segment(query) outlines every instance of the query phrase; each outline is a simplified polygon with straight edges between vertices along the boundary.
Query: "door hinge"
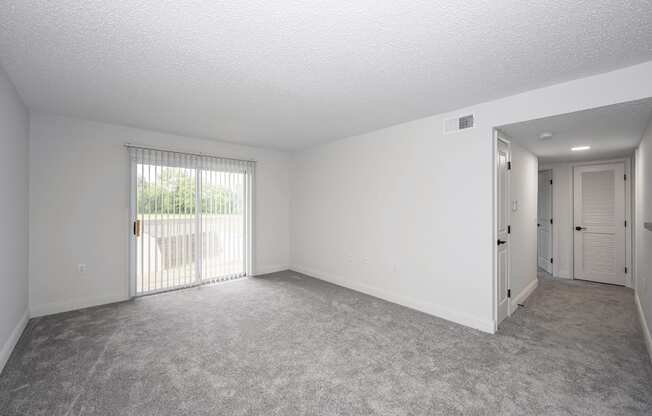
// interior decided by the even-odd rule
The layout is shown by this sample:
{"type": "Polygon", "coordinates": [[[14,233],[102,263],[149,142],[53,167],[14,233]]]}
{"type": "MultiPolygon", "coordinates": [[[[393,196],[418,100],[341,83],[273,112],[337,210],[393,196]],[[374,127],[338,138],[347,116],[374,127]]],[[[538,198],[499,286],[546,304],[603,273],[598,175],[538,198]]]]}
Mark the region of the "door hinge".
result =
{"type": "Polygon", "coordinates": [[[627,227],[627,220],[625,220],[624,223],[624,227],[627,227]]]}
{"type": "Polygon", "coordinates": [[[554,184],[553,183],[553,180],[550,180],[550,185],[554,184]]]}
{"type": "Polygon", "coordinates": [[[551,256],[550,261],[551,264],[554,263],[554,260],[551,256]]]}
{"type": "Polygon", "coordinates": [[[626,182],[627,178],[627,174],[624,174],[624,179],[626,182]]]}
{"type": "Polygon", "coordinates": [[[507,164],[507,169],[510,170],[512,169],[512,166],[511,161],[508,161],[507,164]]]}
{"type": "Polygon", "coordinates": [[[551,217],[550,222],[550,224],[553,224],[553,220],[551,217]]]}
{"type": "Polygon", "coordinates": [[[508,225],[507,229],[507,233],[510,234],[511,234],[511,225],[508,225]]]}
{"type": "Polygon", "coordinates": [[[628,272],[628,267],[626,267],[624,269],[626,275],[628,272]]]}
{"type": "Polygon", "coordinates": [[[511,298],[511,289],[508,289],[507,292],[507,297],[510,298],[511,298]]]}

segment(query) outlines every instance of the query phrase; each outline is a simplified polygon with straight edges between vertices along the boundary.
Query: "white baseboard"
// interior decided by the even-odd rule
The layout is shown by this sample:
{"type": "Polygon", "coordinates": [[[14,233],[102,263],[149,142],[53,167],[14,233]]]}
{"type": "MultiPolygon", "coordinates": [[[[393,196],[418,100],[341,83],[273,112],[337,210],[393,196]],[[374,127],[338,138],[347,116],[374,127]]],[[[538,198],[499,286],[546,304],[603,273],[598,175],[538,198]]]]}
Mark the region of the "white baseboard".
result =
{"type": "Polygon", "coordinates": [[[4,367],[22,334],[29,320],[29,314],[27,310],[25,312],[2,347],[0,351],[0,374],[4,368],[4,367]]]}
{"type": "Polygon", "coordinates": [[[635,301],[640,319],[643,335],[649,356],[652,361],[652,334],[649,327],[647,322],[646,317],[639,299],[638,294],[635,294],[635,301]]]}
{"type": "Polygon", "coordinates": [[[556,277],[558,278],[571,279],[570,272],[567,270],[559,270],[559,271],[556,277]]]}
{"type": "MultiPolygon", "coordinates": [[[[634,275],[632,273],[628,273],[626,276],[626,280],[625,285],[626,287],[631,289],[635,289],[633,280],[632,276],[634,275]]],[[[630,269],[631,271],[631,268],[630,269]]]]}
{"type": "Polygon", "coordinates": [[[128,300],[128,298],[123,295],[111,295],[113,296],[108,296],[85,298],[62,302],[57,302],[34,306],[30,306],[30,313],[32,317],[37,317],[59,313],[96,306],[128,300]]]}
{"type": "MultiPolygon", "coordinates": [[[[31,306],[30,309],[31,317],[37,317],[76,310],[96,306],[128,300],[128,296],[122,295],[113,295],[111,296],[104,296],[76,299],[63,302],[55,302],[46,304],[31,306]]],[[[283,265],[274,265],[270,266],[257,267],[253,276],[287,270],[289,266],[283,265]]]]}
{"type": "Polygon", "coordinates": [[[353,283],[345,279],[302,266],[292,266],[291,270],[353,290],[413,309],[440,318],[488,333],[495,333],[495,322],[492,320],[482,320],[458,311],[454,311],[444,307],[427,302],[413,299],[382,289],[363,284],[353,283]]]}
{"type": "Polygon", "coordinates": [[[513,299],[510,303],[510,315],[515,312],[518,307],[518,304],[524,303],[525,301],[538,286],[538,279],[535,279],[531,282],[516,296],[513,299]]]}
{"type": "Polygon", "coordinates": [[[278,272],[287,270],[290,268],[286,265],[265,265],[267,266],[262,266],[256,267],[253,275],[256,276],[265,274],[278,272]]]}

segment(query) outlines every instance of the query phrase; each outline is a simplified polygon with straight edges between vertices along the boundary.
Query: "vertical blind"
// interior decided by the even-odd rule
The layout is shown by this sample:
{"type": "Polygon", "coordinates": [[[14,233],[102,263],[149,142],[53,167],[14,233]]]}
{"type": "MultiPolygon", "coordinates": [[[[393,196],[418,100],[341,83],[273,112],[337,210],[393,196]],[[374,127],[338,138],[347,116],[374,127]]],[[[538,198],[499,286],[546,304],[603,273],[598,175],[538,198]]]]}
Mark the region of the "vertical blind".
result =
{"type": "Polygon", "coordinates": [[[252,263],[252,217],[255,162],[128,146],[131,160],[132,178],[132,213],[134,224],[134,235],[132,249],[135,259],[132,265],[132,291],[138,295],[241,277],[251,273],[252,263]]]}

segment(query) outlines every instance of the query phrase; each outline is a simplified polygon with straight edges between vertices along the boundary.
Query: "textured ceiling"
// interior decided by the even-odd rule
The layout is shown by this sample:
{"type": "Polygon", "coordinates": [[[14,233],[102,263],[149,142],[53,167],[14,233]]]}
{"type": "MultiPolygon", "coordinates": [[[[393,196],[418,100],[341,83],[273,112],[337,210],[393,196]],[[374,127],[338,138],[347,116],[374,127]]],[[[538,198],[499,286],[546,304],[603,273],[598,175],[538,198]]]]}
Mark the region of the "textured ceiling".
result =
{"type": "Polygon", "coordinates": [[[646,127],[652,116],[652,98],[549,117],[500,127],[513,141],[520,144],[538,156],[540,163],[592,160],[630,155],[639,143],[646,127]],[[571,147],[582,146],[592,146],[589,150],[577,152],[570,151],[571,147]],[[545,132],[553,133],[553,138],[542,140],[538,137],[545,132]]]}
{"type": "Polygon", "coordinates": [[[0,0],[0,60],[28,106],[34,109],[188,135],[263,146],[292,149],[363,132],[535,88],[652,60],[652,6],[650,1],[554,0],[459,1],[455,0],[362,0],[286,1],[252,0],[248,2],[131,0],[0,0]]]}

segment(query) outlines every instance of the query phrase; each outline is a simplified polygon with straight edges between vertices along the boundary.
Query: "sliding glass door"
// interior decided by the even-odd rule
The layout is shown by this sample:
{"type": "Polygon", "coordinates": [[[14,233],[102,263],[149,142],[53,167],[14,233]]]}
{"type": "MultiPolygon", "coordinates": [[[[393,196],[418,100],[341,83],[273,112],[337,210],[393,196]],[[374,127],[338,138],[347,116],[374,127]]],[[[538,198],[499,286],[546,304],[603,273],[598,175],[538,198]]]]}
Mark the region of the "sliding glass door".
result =
{"type": "Polygon", "coordinates": [[[181,153],[130,147],[132,184],[131,209],[133,224],[131,243],[131,290],[133,295],[147,294],[205,283],[241,277],[251,273],[252,198],[254,162],[219,158],[181,153]]]}

